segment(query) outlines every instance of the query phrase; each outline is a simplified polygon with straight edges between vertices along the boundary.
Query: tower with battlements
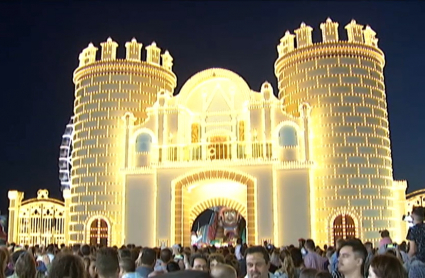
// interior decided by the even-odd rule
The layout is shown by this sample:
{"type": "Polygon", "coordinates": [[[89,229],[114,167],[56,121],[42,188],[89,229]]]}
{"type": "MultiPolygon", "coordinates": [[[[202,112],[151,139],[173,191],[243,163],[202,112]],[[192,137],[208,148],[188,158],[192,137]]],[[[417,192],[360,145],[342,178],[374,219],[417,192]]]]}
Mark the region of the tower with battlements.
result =
{"type": "Polygon", "coordinates": [[[277,47],[278,57],[275,63],[275,71],[278,81],[279,97],[283,103],[283,110],[298,117],[298,107],[303,101],[311,105],[312,149],[312,159],[316,165],[314,170],[311,202],[312,212],[312,237],[322,242],[332,242],[339,237],[360,237],[364,240],[376,241],[380,237],[378,230],[388,229],[393,237],[402,238],[402,227],[399,200],[405,199],[406,182],[394,182],[387,106],[383,71],[385,63],[384,53],[379,47],[375,32],[368,26],[359,25],[354,19],[345,26],[348,40],[340,40],[339,35],[339,24],[328,18],[320,27],[322,35],[320,42],[313,42],[312,33],[313,28],[303,23],[292,35],[288,30],[277,47]]]}
{"type": "Polygon", "coordinates": [[[173,92],[176,85],[176,77],[172,70],[173,59],[167,50],[161,55],[161,50],[155,42],[145,48],[145,58],[142,59],[142,44],[133,39],[125,44],[126,52],[125,59],[117,58],[117,43],[110,38],[105,42],[101,43],[99,60],[98,56],[98,48],[91,44],[79,55],[79,67],[75,70],[73,80],[75,85],[74,120],[74,137],[72,143],[71,201],[69,210],[70,222],[69,239],[70,243],[88,241],[87,238],[96,238],[96,242],[89,243],[110,244],[118,244],[123,242],[125,211],[125,177],[119,170],[125,168],[128,155],[128,141],[125,130],[129,122],[139,124],[147,120],[146,108],[152,106],[156,100],[158,91],[163,90],[173,92]],[[95,236],[89,236],[92,231],[99,234],[95,236]],[[128,116],[131,112],[132,117],[128,116]]]}

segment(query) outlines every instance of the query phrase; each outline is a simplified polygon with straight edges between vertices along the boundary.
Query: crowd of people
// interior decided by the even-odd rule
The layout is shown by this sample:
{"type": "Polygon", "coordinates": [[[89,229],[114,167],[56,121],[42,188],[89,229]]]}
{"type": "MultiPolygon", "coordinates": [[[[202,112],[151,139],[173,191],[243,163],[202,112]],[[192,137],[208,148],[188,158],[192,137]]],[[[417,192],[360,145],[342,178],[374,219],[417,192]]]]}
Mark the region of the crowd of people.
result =
{"type": "Polygon", "coordinates": [[[381,241],[375,249],[371,242],[363,242],[359,239],[338,239],[334,247],[330,246],[318,247],[312,239],[300,239],[297,246],[291,245],[278,248],[266,242],[258,246],[249,246],[238,239],[236,246],[217,247],[213,246],[198,248],[194,246],[183,247],[179,244],[169,247],[155,248],[136,246],[131,244],[120,247],[105,247],[76,244],[72,246],[64,246],[50,245],[46,247],[36,246],[18,246],[12,243],[0,247],[0,266],[4,269],[0,273],[0,278],[144,278],[159,276],[163,278],[171,277],[248,278],[324,278],[328,277],[361,278],[425,278],[425,240],[424,207],[414,209],[412,215],[414,222],[407,235],[408,244],[404,242],[398,245],[393,242],[388,231],[381,231],[381,241]]]}

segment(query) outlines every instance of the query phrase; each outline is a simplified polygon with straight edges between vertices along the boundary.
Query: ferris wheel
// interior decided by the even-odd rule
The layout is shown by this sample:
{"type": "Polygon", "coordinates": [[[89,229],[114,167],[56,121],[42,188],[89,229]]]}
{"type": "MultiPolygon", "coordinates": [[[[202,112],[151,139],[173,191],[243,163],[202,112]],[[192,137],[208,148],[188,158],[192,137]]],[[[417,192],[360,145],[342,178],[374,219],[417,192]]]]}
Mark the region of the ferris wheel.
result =
{"type": "Polygon", "coordinates": [[[62,141],[60,146],[59,159],[59,177],[61,184],[61,190],[67,189],[71,189],[71,177],[70,173],[71,161],[71,154],[72,140],[74,132],[73,117],[71,117],[70,122],[66,126],[64,134],[62,136],[62,141]]]}

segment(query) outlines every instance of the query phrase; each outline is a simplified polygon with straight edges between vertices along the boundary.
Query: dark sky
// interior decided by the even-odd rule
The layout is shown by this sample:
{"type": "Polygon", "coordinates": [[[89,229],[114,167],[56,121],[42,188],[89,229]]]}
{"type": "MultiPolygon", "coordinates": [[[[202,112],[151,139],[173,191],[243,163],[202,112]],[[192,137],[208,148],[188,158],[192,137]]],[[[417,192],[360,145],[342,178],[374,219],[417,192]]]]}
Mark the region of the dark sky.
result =
{"type": "Polygon", "coordinates": [[[281,1],[241,2],[169,1],[141,4],[136,1],[120,4],[116,1],[92,1],[86,3],[79,1],[73,5],[50,1],[42,4],[0,3],[0,66],[1,90],[0,115],[3,120],[0,139],[0,211],[5,214],[8,206],[7,191],[11,189],[25,191],[25,198],[34,197],[38,189],[46,187],[55,198],[61,196],[58,174],[58,152],[64,128],[73,112],[74,90],[72,80],[73,71],[78,66],[78,54],[91,42],[98,46],[110,36],[119,44],[118,57],[124,58],[124,44],[134,37],[145,46],[154,41],[164,50],[168,49],[174,58],[174,71],[178,78],[177,92],[188,78],[199,71],[212,67],[224,67],[241,75],[254,90],[259,90],[261,83],[267,80],[272,83],[276,92],[276,79],[274,75],[274,62],[277,57],[276,46],[286,30],[295,30],[303,20],[314,29],[314,42],[320,39],[319,25],[329,17],[340,23],[339,30],[342,38],[346,38],[344,26],[353,18],[362,24],[369,24],[377,33],[380,48],[386,53],[385,77],[393,155],[395,179],[408,179],[410,191],[425,187],[425,150],[424,146],[425,128],[423,121],[425,94],[423,87],[425,58],[424,48],[425,36],[423,21],[425,17],[425,3],[421,1],[411,2],[382,1],[374,3],[366,1],[350,2],[293,2],[281,1]]]}

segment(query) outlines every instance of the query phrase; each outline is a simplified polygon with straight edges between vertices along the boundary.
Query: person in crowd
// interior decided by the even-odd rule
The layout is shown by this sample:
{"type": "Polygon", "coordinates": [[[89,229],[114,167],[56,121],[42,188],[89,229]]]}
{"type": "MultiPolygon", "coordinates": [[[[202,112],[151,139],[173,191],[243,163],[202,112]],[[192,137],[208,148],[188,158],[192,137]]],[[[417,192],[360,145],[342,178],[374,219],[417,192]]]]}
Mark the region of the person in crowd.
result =
{"type": "Polygon", "coordinates": [[[72,247],[72,251],[73,255],[80,256],[81,256],[80,250],[81,246],[80,244],[74,244],[72,247]]]}
{"type": "Polygon", "coordinates": [[[231,266],[226,264],[219,264],[211,268],[211,276],[214,278],[237,278],[237,274],[235,269],[231,266]]]}
{"type": "Polygon", "coordinates": [[[242,244],[242,239],[240,238],[238,238],[236,242],[235,251],[235,255],[238,261],[242,259],[243,257],[243,253],[241,252],[242,244]]]}
{"type": "Polygon", "coordinates": [[[379,242],[378,253],[379,254],[384,254],[386,250],[386,246],[393,243],[388,230],[383,230],[381,231],[380,232],[381,238],[379,242]]]}
{"type": "Polygon", "coordinates": [[[329,272],[325,271],[322,271],[318,272],[315,276],[315,278],[332,278],[332,276],[329,272]]]}
{"type": "Polygon", "coordinates": [[[190,258],[190,262],[189,260],[190,267],[189,269],[193,270],[209,272],[208,263],[208,261],[202,254],[198,253],[194,253],[190,258]]]}
{"type": "Polygon", "coordinates": [[[119,273],[119,278],[138,278],[141,276],[136,272],[136,268],[135,261],[133,260],[129,257],[122,257],[124,258],[120,258],[119,263],[120,272],[119,273]]]}
{"type": "Polygon", "coordinates": [[[364,266],[367,255],[367,251],[365,247],[360,240],[355,239],[351,239],[344,242],[338,252],[338,271],[343,274],[345,278],[364,278],[364,266]]]}
{"type": "Polygon", "coordinates": [[[281,267],[280,258],[280,251],[278,248],[274,248],[274,246],[271,251],[270,249],[270,267],[269,271],[272,273],[274,273],[281,267]]]}
{"type": "Polygon", "coordinates": [[[336,241],[336,245],[335,247],[336,249],[334,253],[331,258],[330,265],[330,272],[333,273],[337,272],[338,264],[338,252],[342,245],[345,241],[343,238],[338,238],[336,241]]]}
{"type": "Polygon", "coordinates": [[[6,248],[2,247],[0,247],[0,264],[1,268],[0,273],[0,278],[5,278],[6,276],[6,270],[10,259],[9,252],[6,248]]]}
{"type": "Polygon", "coordinates": [[[304,267],[304,263],[301,250],[298,248],[294,248],[296,247],[289,249],[290,254],[294,264],[295,270],[296,273],[300,273],[301,271],[304,267]]]}
{"type": "Polygon", "coordinates": [[[246,255],[247,274],[246,278],[274,278],[273,274],[269,272],[270,264],[270,257],[268,251],[262,246],[254,246],[247,248],[245,253],[246,255]]]}
{"type": "Polygon", "coordinates": [[[84,257],[89,257],[91,254],[91,249],[89,245],[87,244],[85,244],[81,246],[80,251],[81,255],[84,257]]]}
{"type": "Polygon", "coordinates": [[[166,271],[166,268],[167,264],[173,260],[173,255],[172,251],[168,248],[162,248],[164,249],[160,250],[159,261],[158,259],[159,265],[157,262],[157,266],[153,269],[156,271],[166,271]]]}
{"type": "Polygon", "coordinates": [[[298,241],[299,247],[298,247],[301,251],[303,258],[307,253],[308,252],[305,248],[305,244],[306,240],[302,238],[301,237],[298,241]]]}
{"type": "Polygon", "coordinates": [[[179,265],[178,263],[174,261],[170,261],[166,266],[166,272],[172,272],[181,270],[179,265]]]}
{"type": "Polygon", "coordinates": [[[374,255],[373,250],[373,243],[369,241],[367,242],[365,242],[364,245],[367,251],[367,256],[365,262],[364,271],[365,269],[365,277],[368,277],[369,271],[369,267],[372,259],[374,255]]]}
{"type": "Polygon", "coordinates": [[[240,250],[241,254],[241,259],[238,260],[238,262],[239,268],[237,272],[238,274],[238,278],[245,277],[247,273],[247,269],[245,257],[245,252],[247,248],[246,245],[243,244],[240,250]]]}
{"type": "Polygon", "coordinates": [[[225,263],[225,259],[223,255],[218,253],[213,253],[209,255],[208,260],[208,265],[210,269],[213,267],[217,266],[219,264],[223,264],[225,263]]]}
{"type": "Polygon", "coordinates": [[[87,273],[85,268],[84,263],[81,257],[70,254],[61,254],[56,256],[51,265],[50,270],[48,274],[48,278],[65,278],[63,277],[72,278],[87,278],[87,273]]]}
{"type": "Polygon", "coordinates": [[[300,273],[300,274],[299,278],[315,278],[317,273],[320,272],[316,269],[310,268],[304,268],[300,273]]]}
{"type": "Polygon", "coordinates": [[[410,258],[414,257],[418,260],[425,265],[425,225],[424,223],[425,211],[424,207],[417,207],[412,210],[413,226],[409,229],[406,240],[409,240],[409,250],[408,254],[410,258]]]}
{"type": "Polygon", "coordinates": [[[154,267],[156,263],[156,253],[153,249],[149,248],[145,248],[141,250],[138,260],[139,264],[136,269],[136,272],[143,278],[147,278],[150,273],[154,271],[154,267]]]}
{"type": "Polygon", "coordinates": [[[117,250],[115,248],[107,247],[103,247],[98,250],[96,254],[96,271],[97,273],[99,278],[118,278],[120,270],[117,250]]]}
{"type": "Polygon", "coordinates": [[[98,276],[96,270],[96,256],[92,255],[90,257],[90,263],[88,271],[88,278],[98,278],[98,276]]]}
{"type": "Polygon", "coordinates": [[[15,270],[14,274],[9,277],[18,278],[41,278],[45,277],[42,273],[38,273],[36,269],[36,263],[34,257],[28,252],[24,250],[22,250],[23,252],[21,253],[16,261],[15,266],[15,270]]]}
{"type": "Polygon", "coordinates": [[[305,243],[305,247],[307,251],[307,253],[304,257],[304,264],[306,268],[313,268],[319,270],[317,271],[325,270],[325,263],[327,259],[321,256],[315,252],[315,244],[313,240],[312,239],[308,239],[305,243]]]}
{"type": "Polygon", "coordinates": [[[402,256],[403,263],[407,263],[409,261],[409,257],[407,253],[407,245],[406,241],[403,241],[399,246],[398,244],[398,248],[400,252],[401,258],[402,256]]]}
{"type": "Polygon", "coordinates": [[[377,255],[373,257],[370,263],[369,269],[367,277],[372,278],[407,278],[407,272],[400,261],[394,256],[388,255],[377,255]]]}
{"type": "Polygon", "coordinates": [[[296,269],[293,262],[291,255],[289,251],[285,249],[283,249],[280,253],[279,260],[280,258],[280,263],[281,267],[274,273],[275,277],[282,278],[295,278],[299,276],[299,270],[296,274],[296,269]]]}

